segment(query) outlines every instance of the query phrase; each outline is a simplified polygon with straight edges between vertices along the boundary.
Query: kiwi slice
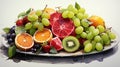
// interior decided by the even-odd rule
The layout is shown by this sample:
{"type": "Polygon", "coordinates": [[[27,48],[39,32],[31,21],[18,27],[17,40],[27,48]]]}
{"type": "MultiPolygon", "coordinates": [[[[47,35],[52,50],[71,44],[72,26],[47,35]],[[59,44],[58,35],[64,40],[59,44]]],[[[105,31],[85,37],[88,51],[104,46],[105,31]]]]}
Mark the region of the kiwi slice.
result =
{"type": "Polygon", "coordinates": [[[69,36],[65,37],[62,41],[62,44],[65,51],[70,52],[74,52],[79,49],[80,45],[80,44],[77,38],[73,36],[69,36]]]}

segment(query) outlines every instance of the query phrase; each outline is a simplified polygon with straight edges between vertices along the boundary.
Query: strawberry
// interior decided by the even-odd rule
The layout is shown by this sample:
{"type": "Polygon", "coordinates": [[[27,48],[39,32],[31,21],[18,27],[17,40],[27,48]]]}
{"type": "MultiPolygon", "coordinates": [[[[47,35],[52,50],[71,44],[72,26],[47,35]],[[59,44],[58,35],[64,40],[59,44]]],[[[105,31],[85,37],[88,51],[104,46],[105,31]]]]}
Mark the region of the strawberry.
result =
{"type": "Polygon", "coordinates": [[[49,53],[51,48],[50,45],[45,45],[43,46],[42,47],[43,51],[47,53],[49,53]]]}

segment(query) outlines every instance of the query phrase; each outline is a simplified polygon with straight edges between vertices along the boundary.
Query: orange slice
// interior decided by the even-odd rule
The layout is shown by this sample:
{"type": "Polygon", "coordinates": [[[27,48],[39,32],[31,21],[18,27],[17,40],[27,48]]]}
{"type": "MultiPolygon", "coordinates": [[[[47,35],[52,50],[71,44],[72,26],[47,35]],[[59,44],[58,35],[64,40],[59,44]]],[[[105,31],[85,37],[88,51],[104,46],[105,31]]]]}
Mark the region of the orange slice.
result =
{"type": "Polygon", "coordinates": [[[32,48],[34,44],[34,41],[31,35],[27,33],[21,33],[17,35],[15,39],[15,43],[18,48],[24,50],[26,50],[32,48]]]}
{"type": "Polygon", "coordinates": [[[46,8],[45,11],[46,13],[51,14],[57,11],[53,10],[55,9],[50,8],[46,8]]]}
{"type": "Polygon", "coordinates": [[[101,17],[93,15],[94,16],[92,16],[87,20],[91,21],[93,26],[98,27],[96,26],[101,25],[105,27],[105,25],[104,21],[101,17]]]}
{"type": "Polygon", "coordinates": [[[42,31],[39,30],[35,32],[34,36],[33,37],[35,41],[35,42],[39,43],[43,43],[47,41],[50,41],[52,38],[52,34],[50,29],[44,28],[44,30],[42,31]]]}

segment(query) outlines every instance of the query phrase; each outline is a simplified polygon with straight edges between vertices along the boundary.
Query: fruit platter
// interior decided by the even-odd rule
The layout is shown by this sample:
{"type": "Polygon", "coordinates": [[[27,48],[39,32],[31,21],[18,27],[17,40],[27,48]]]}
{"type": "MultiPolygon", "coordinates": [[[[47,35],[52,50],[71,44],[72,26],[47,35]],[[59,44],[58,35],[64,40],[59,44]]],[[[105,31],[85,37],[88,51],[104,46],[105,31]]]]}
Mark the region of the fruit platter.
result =
{"type": "Polygon", "coordinates": [[[65,8],[58,7],[54,8],[56,9],[47,7],[47,5],[42,9],[34,10],[36,9],[31,8],[18,14],[17,20],[16,20],[14,25],[10,27],[6,27],[2,30],[5,32],[3,37],[4,39],[3,40],[4,46],[8,48],[8,57],[11,58],[17,53],[15,52],[33,55],[44,56],[62,57],[71,56],[76,56],[93,54],[102,52],[112,48],[118,43],[118,37],[114,30],[113,31],[112,27],[108,27],[105,25],[105,21],[102,17],[95,15],[89,16],[83,7],[82,7],[76,2],[74,5],[70,4],[65,8]]]}

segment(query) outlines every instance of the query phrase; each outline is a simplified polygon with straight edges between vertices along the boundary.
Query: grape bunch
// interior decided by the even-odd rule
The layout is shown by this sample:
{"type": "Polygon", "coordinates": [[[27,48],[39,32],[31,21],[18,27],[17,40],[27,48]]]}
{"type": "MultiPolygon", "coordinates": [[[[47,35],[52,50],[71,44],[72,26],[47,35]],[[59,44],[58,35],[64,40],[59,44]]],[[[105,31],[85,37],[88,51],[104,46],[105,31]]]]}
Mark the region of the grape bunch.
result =
{"type": "Polygon", "coordinates": [[[101,20],[101,18],[97,16],[93,17],[89,19],[89,17],[87,13],[86,13],[84,8],[80,7],[80,4],[79,6],[76,2],[77,6],[75,4],[75,8],[73,5],[67,5],[69,6],[65,9],[63,10],[62,8],[62,16],[63,18],[67,18],[72,19],[75,27],[76,38],[81,39],[81,38],[85,40],[83,43],[84,49],[83,47],[84,52],[90,52],[95,50],[100,51],[102,51],[104,47],[104,46],[109,45],[110,45],[111,41],[115,39],[116,37],[116,35],[112,32],[111,31],[111,30],[106,28],[104,22],[101,22],[104,20],[101,20]],[[97,17],[97,22],[95,21],[96,19],[97,17]],[[95,25],[92,25],[93,24],[95,25]]]}
{"type": "MultiPolygon", "coordinates": [[[[23,12],[18,15],[18,20],[16,22],[17,27],[21,27],[26,31],[32,35],[34,34],[36,30],[38,30],[42,31],[44,28],[45,27],[49,26],[50,24],[49,20],[50,16],[51,15],[44,10],[46,9],[42,10],[36,10],[36,11],[32,9],[27,10],[29,11],[25,11],[27,12],[23,14],[23,12]]],[[[18,33],[19,33],[19,32],[18,31],[18,33]]]]}
{"type": "Polygon", "coordinates": [[[8,33],[6,34],[6,38],[8,42],[8,44],[12,45],[14,42],[16,36],[15,31],[15,26],[14,26],[10,28],[8,33]]]}

